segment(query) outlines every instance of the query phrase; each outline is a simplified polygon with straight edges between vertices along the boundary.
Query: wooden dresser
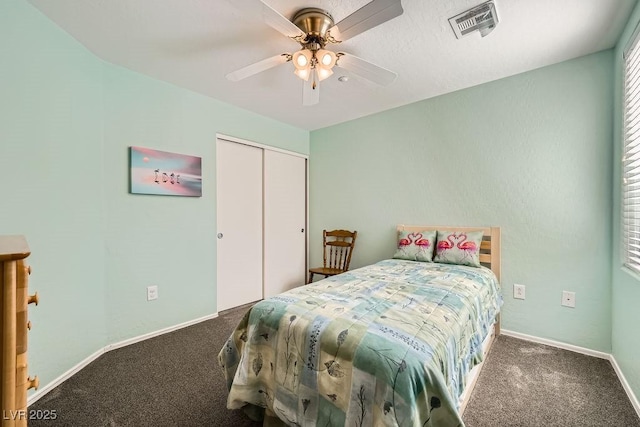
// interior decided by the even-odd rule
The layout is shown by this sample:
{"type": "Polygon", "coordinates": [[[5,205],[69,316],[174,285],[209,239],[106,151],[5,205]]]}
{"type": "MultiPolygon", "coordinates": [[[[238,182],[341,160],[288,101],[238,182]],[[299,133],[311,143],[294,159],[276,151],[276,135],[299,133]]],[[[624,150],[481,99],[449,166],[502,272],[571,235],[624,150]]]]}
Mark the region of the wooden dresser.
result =
{"type": "Polygon", "coordinates": [[[2,427],[9,427],[26,426],[28,417],[27,406],[27,390],[31,388],[37,388],[39,382],[37,376],[33,379],[28,377],[27,368],[27,331],[31,327],[27,314],[27,305],[33,303],[38,304],[38,294],[28,296],[28,278],[31,270],[25,260],[31,253],[24,236],[0,236],[0,283],[1,287],[0,300],[0,331],[2,335],[0,342],[0,352],[2,359],[2,369],[0,373],[2,413],[2,427]]]}

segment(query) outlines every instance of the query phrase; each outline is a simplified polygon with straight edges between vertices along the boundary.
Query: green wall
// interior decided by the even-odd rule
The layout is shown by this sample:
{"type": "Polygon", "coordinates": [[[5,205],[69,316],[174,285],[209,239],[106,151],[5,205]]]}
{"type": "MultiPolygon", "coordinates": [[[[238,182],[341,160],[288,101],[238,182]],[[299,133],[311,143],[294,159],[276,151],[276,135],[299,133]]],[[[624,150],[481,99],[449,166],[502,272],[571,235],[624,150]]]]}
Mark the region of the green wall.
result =
{"type": "Polygon", "coordinates": [[[611,251],[612,119],[613,52],[609,50],[316,131],[311,133],[310,178],[310,243],[312,264],[321,264],[321,229],[341,228],[356,229],[359,234],[352,262],[353,268],[393,256],[395,245],[395,224],[411,224],[501,226],[502,235],[503,328],[606,352],[611,352],[611,251]],[[562,290],[576,291],[576,309],[560,306],[562,290]],[[512,299],[513,283],[526,284],[526,301],[512,299]]]}
{"type": "Polygon", "coordinates": [[[2,178],[0,212],[0,234],[24,234],[33,253],[27,260],[32,267],[29,292],[38,291],[41,303],[38,307],[30,306],[29,315],[33,327],[29,335],[29,372],[37,374],[44,385],[105,345],[106,332],[105,315],[104,217],[104,179],[102,155],[103,106],[102,63],[24,1],[6,0],[0,3],[0,130],[0,169],[2,178]]]}
{"type": "Polygon", "coordinates": [[[623,115],[622,111],[623,65],[622,53],[640,19],[640,5],[637,5],[615,49],[615,91],[614,142],[613,146],[614,156],[613,205],[613,242],[612,249],[613,255],[612,320],[612,352],[615,358],[636,396],[640,399],[640,363],[637,358],[640,353],[640,334],[638,330],[638,307],[640,303],[640,277],[622,266],[622,259],[620,255],[621,243],[620,219],[621,215],[621,172],[623,115]]]}
{"type": "Polygon", "coordinates": [[[0,210],[0,234],[26,234],[32,250],[31,290],[40,292],[42,304],[30,310],[30,371],[39,375],[43,386],[107,344],[215,313],[215,134],[219,132],[311,155],[311,259],[319,263],[321,229],[341,227],[358,229],[359,239],[352,264],[354,268],[393,255],[396,224],[500,225],[503,233],[504,328],[607,352],[612,351],[636,395],[640,395],[640,368],[633,357],[640,352],[635,305],[640,299],[640,280],[619,267],[619,201],[620,115],[621,49],[640,17],[637,7],[616,50],[599,53],[309,133],[101,61],[24,0],[6,0],[0,3],[0,168],[4,180],[0,210]],[[203,157],[203,198],[134,196],[127,193],[128,146],[139,145],[203,157]],[[577,291],[577,308],[560,307],[561,290],[577,291]],[[527,300],[512,299],[513,282],[527,285],[527,300]],[[152,283],[159,286],[159,300],[146,303],[145,288],[152,283]]]}
{"type": "Polygon", "coordinates": [[[39,376],[43,387],[106,345],[216,313],[216,248],[215,141],[217,132],[307,154],[310,133],[101,61],[24,0],[5,0],[0,3],[0,100],[0,170],[4,179],[0,209],[0,234],[25,234],[33,252],[28,261],[33,267],[30,288],[41,295],[41,306],[29,310],[34,327],[29,336],[30,372],[39,376]],[[128,148],[132,144],[203,157],[203,196],[199,198],[128,195],[128,148]],[[159,285],[159,300],[146,302],[146,286],[159,285]]]}
{"type": "Polygon", "coordinates": [[[113,342],[215,313],[216,301],[216,241],[215,136],[217,132],[307,154],[309,150],[308,132],[285,125],[214,100],[110,65],[105,65],[105,133],[104,154],[107,183],[105,187],[107,220],[106,225],[107,316],[108,340],[113,342]],[[141,146],[199,156],[203,158],[203,197],[195,198],[146,196],[128,194],[128,146],[141,146]],[[152,284],[159,285],[159,300],[150,303],[146,301],[146,287],[152,284]]]}

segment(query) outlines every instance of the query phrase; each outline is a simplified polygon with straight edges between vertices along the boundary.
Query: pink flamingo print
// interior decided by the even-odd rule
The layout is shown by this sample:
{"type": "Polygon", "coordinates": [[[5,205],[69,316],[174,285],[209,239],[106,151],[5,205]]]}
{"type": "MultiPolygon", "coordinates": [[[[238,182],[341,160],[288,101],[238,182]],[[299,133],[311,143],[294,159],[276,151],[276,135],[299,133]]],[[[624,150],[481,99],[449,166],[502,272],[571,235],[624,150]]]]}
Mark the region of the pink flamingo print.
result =
{"type": "Polygon", "coordinates": [[[412,244],[417,236],[413,233],[407,234],[407,238],[404,238],[400,239],[398,244],[400,249],[403,249],[412,244]]]}
{"type": "Polygon", "coordinates": [[[443,254],[444,252],[453,248],[454,247],[454,243],[451,239],[453,238],[453,235],[448,235],[446,241],[444,240],[438,242],[437,247],[437,251],[439,254],[443,254]]]}
{"type": "Polygon", "coordinates": [[[458,237],[463,237],[463,239],[462,240],[458,242],[457,247],[465,252],[465,256],[470,256],[475,252],[477,251],[477,247],[475,243],[470,241],[467,241],[467,236],[465,233],[461,233],[458,237]]]}
{"type": "Polygon", "coordinates": [[[431,245],[430,241],[428,239],[424,239],[422,234],[420,233],[419,233],[415,242],[416,245],[420,247],[421,250],[427,250],[431,245]]]}

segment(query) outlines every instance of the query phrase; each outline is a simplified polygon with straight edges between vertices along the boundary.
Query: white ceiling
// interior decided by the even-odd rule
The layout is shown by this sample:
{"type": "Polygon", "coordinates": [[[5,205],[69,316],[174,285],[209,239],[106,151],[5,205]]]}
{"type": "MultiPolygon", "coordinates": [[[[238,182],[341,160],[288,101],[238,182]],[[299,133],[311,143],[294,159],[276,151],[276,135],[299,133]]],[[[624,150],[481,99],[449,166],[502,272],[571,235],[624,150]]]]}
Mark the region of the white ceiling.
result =
{"type": "MultiPolygon", "coordinates": [[[[302,82],[293,73],[293,66],[290,62],[238,82],[230,82],[224,77],[227,73],[270,56],[299,49],[299,45],[260,21],[244,16],[234,8],[231,0],[29,0],[32,4],[102,59],[152,77],[175,84],[297,127],[312,130],[570,59],[613,47],[637,0],[495,0],[500,24],[484,39],[477,33],[457,40],[447,19],[478,4],[484,0],[402,0],[404,14],[330,49],[350,53],[398,73],[397,81],[386,87],[381,87],[340,70],[320,84],[320,104],[302,107],[302,82]],[[342,74],[351,78],[344,83],[337,80],[342,74]]],[[[331,12],[336,22],[366,4],[370,0],[264,0],[288,19],[302,7],[319,7],[331,12]]]]}

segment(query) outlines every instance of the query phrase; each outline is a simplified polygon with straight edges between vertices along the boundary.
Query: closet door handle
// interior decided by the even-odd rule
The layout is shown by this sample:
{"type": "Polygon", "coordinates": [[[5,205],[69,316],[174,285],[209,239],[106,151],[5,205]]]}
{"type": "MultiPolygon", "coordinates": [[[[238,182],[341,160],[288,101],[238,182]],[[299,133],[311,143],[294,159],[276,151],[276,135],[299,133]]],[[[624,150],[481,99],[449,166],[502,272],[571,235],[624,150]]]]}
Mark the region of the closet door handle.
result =
{"type": "Polygon", "coordinates": [[[305,229],[303,228],[302,227],[301,232],[304,233],[305,229]]]}
{"type": "Polygon", "coordinates": [[[218,233],[217,236],[218,239],[222,239],[223,237],[223,233],[218,233]]]}

